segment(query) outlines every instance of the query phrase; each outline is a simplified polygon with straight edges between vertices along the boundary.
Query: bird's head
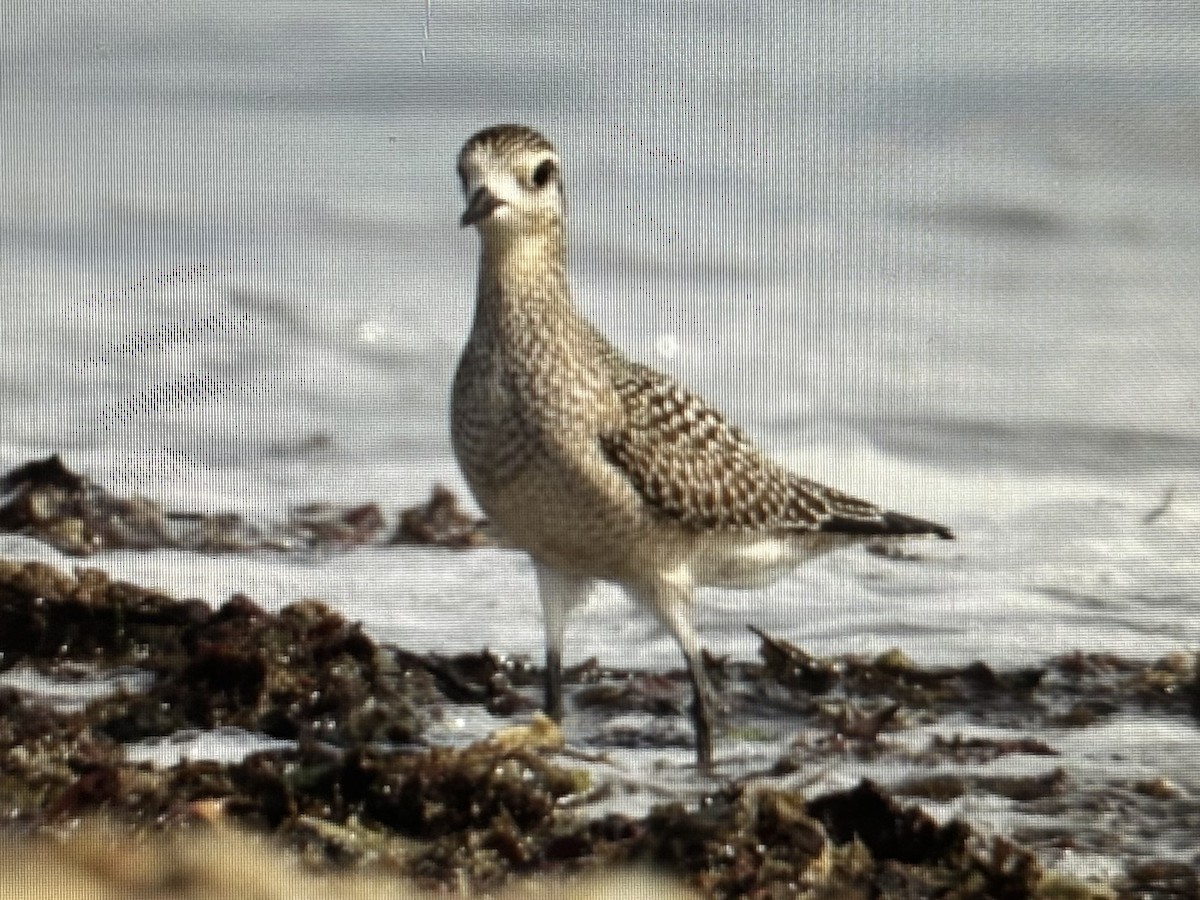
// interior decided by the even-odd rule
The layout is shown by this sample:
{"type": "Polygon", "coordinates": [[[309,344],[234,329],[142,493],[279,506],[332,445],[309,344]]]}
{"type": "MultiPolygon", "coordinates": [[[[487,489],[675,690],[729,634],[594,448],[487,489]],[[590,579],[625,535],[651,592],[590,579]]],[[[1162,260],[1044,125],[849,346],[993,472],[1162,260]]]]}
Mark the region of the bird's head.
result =
{"type": "Polygon", "coordinates": [[[480,131],[468,140],[459,154],[457,168],[468,205],[460,219],[461,226],[475,225],[484,237],[514,238],[561,227],[565,206],[565,199],[559,157],[553,145],[537,131],[522,125],[498,125],[480,131]]]}

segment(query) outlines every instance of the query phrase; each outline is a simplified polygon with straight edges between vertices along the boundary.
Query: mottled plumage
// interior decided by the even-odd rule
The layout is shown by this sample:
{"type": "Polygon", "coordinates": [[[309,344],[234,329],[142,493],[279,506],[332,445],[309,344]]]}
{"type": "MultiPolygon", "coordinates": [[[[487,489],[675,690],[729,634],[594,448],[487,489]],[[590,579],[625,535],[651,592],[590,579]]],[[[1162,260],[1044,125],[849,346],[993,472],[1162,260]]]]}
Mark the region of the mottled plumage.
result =
{"type": "Polygon", "coordinates": [[[919,534],[952,535],[941,525],[891,512],[801,477],[771,460],[716,410],[668,376],[628,359],[573,308],[567,280],[564,235],[565,200],[558,156],[551,142],[525,126],[501,125],[472,136],[459,155],[458,170],[468,202],[461,224],[478,227],[482,241],[475,319],[455,377],[452,400],[452,440],[464,476],[503,541],[532,555],[538,575],[547,639],[547,706],[552,715],[561,716],[560,653],[567,617],[600,579],[617,583],[655,612],[677,637],[687,659],[694,686],[698,760],[704,769],[711,765],[711,699],[690,611],[695,586],[755,587],[773,580],[811,557],[870,537],[919,534]]]}

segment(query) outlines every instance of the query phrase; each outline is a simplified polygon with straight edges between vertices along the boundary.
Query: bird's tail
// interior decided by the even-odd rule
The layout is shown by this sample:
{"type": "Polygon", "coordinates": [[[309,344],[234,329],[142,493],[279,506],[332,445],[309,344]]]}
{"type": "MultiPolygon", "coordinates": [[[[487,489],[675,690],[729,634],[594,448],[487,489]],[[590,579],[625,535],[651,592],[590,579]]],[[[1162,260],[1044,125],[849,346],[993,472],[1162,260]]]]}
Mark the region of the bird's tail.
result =
{"type": "Polygon", "coordinates": [[[821,531],[830,533],[853,534],[881,537],[915,536],[929,534],[944,539],[954,540],[954,535],[947,527],[931,521],[891,511],[881,511],[877,516],[868,518],[846,517],[835,516],[822,523],[821,531]]]}

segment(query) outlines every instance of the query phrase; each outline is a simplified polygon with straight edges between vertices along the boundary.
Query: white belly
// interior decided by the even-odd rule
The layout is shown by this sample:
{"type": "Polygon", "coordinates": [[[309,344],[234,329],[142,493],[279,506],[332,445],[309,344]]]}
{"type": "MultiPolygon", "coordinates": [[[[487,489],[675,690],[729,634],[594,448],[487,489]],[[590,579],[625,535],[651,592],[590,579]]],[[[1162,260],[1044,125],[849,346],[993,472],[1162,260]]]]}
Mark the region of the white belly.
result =
{"type": "Polygon", "coordinates": [[[821,534],[797,534],[779,535],[746,534],[742,535],[711,535],[702,540],[690,562],[691,574],[694,584],[736,589],[751,589],[764,587],[809,560],[851,543],[857,542],[855,538],[821,534]]]}

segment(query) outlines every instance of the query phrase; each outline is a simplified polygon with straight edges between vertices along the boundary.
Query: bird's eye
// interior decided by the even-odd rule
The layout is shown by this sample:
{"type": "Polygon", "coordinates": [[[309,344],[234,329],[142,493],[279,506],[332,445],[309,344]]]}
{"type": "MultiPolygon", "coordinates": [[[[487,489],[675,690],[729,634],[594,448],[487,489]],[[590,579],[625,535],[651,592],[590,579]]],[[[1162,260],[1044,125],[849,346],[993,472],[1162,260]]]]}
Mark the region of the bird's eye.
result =
{"type": "Polygon", "coordinates": [[[463,167],[459,166],[457,170],[458,177],[461,183],[463,190],[466,191],[468,184],[468,179],[466,171],[463,167]]]}
{"type": "Polygon", "coordinates": [[[537,188],[544,188],[549,182],[556,170],[554,162],[547,158],[536,167],[531,176],[532,182],[537,188]]]}

